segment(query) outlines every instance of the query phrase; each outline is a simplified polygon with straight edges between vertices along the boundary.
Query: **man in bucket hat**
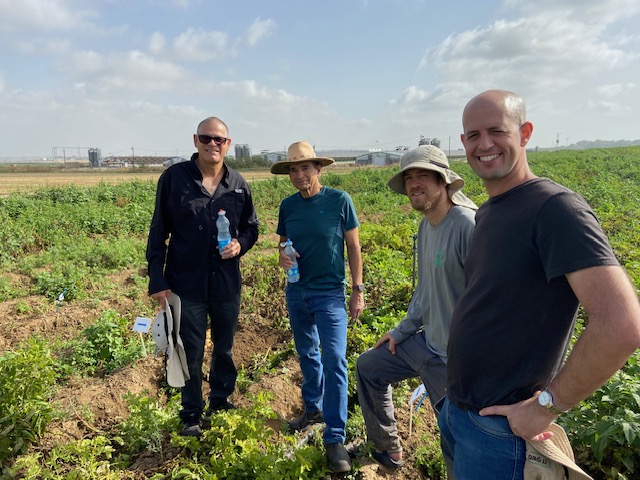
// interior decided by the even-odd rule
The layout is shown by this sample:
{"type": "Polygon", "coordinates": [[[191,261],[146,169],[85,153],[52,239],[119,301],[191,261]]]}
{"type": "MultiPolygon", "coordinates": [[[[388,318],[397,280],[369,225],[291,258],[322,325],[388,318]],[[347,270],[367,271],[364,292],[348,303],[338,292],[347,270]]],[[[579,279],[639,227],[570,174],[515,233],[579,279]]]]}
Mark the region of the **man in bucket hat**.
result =
{"type": "Polygon", "coordinates": [[[287,284],[286,297],[291,326],[303,376],[302,393],[305,408],[302,415],[289,423],[289,429],[296,431],[324,420],[326,424],[323,436],[330,468],[335,472],[345,472],[351,469],[350,458],[344,446],[347,415],[347,365],[346,352],[347,330],[344,247],[346,243],[351,279],[352,292],[349,304],[349,313],[352,318],[358,318],[364,307],[362,264],[358,231],[359,224],[351,198],[346,192],[320,185],[321,169],[335,161],[328,157],[318,157],[309,142],[296,142],[289,147],[287,159],[273,164],[270,171],[275,174],[287,174],[298,192],[281,201],[277,230],[280,237],[279,265],[286,270],[294,264],[284,251],[284,240],[291,239],[298,254],[300,281],[287,284]]]}
{"type": "Polygon", "coordinates": [[[448,332],[454,306],[464,287],[464,266],[475,223],[476,205],[461,192],[464,185],[463,179],[450,169],[448,159],[443,151],[433,145],[422,145],[406,153],[400,160],[400,170],[388,182],[389,187],[396,192],[407,196],[413,208],[423,214],[417,236],[418,283],[404,318],[396,328],[383,335],[372,348],[359,356],[357,363],[358,396],[366,426],[368,440],[374,445],[373,457],[380,463],[394,469],[402,466],[402,451],[394,413],[391,384],[408,378],[421,377],[436,415],[436,405],[445,394],[448,332]]]}
{"type": "Polygon", "coordinates": [[[619,369],[640,345],[640,305],[633,287],[619,263],[593,211],[581,196],[548,179],[537,177],[529,167],[526,148],[533,131],[533,124],[527,120],[524,100],[517,94],[502,90],[490,90],[473,97],[464,108],[462,141],[469,165],[482,180],[489,197],[476,214],[477,223],[465,268],[465,288],[454,310],[449,337],[447,372],[447,396],[438,418],[443,450],[453,457],[456,478],[480,480],[523,479],[527,440],[534,446],[556,435],[549,426],[558,416],[579,404],[619,369]],[[566,360],[579,304],[586,314],[585,327],[566,360]]]}

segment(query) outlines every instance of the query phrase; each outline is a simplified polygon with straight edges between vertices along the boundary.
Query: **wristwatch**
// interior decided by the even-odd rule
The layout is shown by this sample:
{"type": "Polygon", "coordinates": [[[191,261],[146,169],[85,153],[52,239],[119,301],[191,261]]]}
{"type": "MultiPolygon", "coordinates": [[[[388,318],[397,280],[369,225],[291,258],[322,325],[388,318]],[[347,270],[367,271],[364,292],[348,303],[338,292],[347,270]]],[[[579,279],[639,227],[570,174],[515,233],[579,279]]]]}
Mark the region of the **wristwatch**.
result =
{"type": "Polygon", "coordinates": [[[360,292],[364,292],[365,288],[364,284],[358,284],[360,285],[355,285],[352,289],[360,292]]]}
{"type": "Polygon", "coordinates": [[[553,402],[553,397],[551,393],[546,389],[539,394],[538,399],[538,403],[544,408],[548,411],[556,415],[567,413],[567,410],[562,410],[555,406],[553,402]]]}

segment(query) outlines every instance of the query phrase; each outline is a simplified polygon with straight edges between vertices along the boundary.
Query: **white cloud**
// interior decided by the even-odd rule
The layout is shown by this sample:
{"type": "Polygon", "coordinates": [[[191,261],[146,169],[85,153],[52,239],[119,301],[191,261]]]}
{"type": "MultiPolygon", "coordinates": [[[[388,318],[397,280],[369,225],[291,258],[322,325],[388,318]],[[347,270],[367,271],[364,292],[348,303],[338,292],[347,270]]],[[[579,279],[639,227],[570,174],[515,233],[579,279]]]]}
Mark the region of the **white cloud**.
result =
{"type": "Polygon", "coordinates": [[[599,101],[589,100],[587,104],[590,109],[594,110],[606,115],[616,115],[622,113],[629,112],[632,110],[627,106],[621,106],[619,102],[603,101],[599,101]]]}
{"type": "Polygon", "coordinates": [[[0,30],[11,32],[19,31],[23,32],[28,31],[73,30],[90,26],[90,20],[96,16],[95,10],[87,9],[76,9],[68,0],[0,0],[0,17],[2,21],[0,25],[0,30]]]}
{"type": "Polygon", "coordinates": [[[154,32],[151,36],[149,40],[149,51],[154,54],[157,55],[161,54],[164,50],[166,45],[166,39],[164,35],[158,32],[154,32]]]}
{"type": "Polygon", "coordinates": [[[540,0],[533,2],[526,0],[505,0],[506,7],[520,10],[528,15],[536,15],[544,11],[549,17],[562,16],[587,24],[601,25],[607,25],[621,19],[629,18],[640,13],[640,3],[636,0],[540,0]]]}
{"type": "MultiPolygon", "coordinates": [[[[226,33],[221,31],[209,30],[200,27],[196,28],[189,27],[186,31],[178,35],[173,41],[173,58],[204,63],[213,60],[237,56],[245,47],[251,48],[256,46],[260,41],[273,33],[276,28],[276,23],[270,19],[263,20],[256,18],[243,35],[233,39],[226,33]]],[[[159,38],[159,34],[154,34],[150,46],[150,52],[160,54],[164,46],[164,40],[159,38]]]]}
{"type": "Polygon", "coordinates": [[[616,84],[611,84],[601,85],[596,88],[596,92],[603,97],[611,98],[617,96],[622,93],[636,88],[636,84],[632,83],[621,84],[620,82],[616,84]]]}
{"type": "Polygon", "coordinates": [[[276,23],[272,19],[262,20],[258,17],[251,25],[248,30],[245,36],[245,42],[249,47],[253,47],[258,44],[259,40],[266,37],[270,35],[276,27],[276,23]]]}
{"type": "Polygon", "coordinates": [[[209,31],[202,28],[191,28],[191,27],[174,39],[173,44],[176,55],[187,60],[204,62],[226,57],[234,53],[230,48],[229,39],[227,33],[216,31],[209,31]]]}
{"type": "Polygon", "coordinates": [[[113,90],[136,91],[167,91],[175,88],[177,83],[185,79],[187,75],[183,68],[170,62],[160,61],[140,51],[134,51],[104,55],[91,51],[73,53],[69,61],[61,62],[58,68],[64,69],[66,73],[90,86],[92,91],[99,91],[103,94],[113,90]]]}
{"type": "Polygon", "coordinates": [[[31,38],[28,40],[23,40],[17,39],[12,44],[16,51],[28,55],[46,53],[56,55],[64,54],[70,51],[72,47],[71,42],[67,40],[44,38],[31,38]]]}

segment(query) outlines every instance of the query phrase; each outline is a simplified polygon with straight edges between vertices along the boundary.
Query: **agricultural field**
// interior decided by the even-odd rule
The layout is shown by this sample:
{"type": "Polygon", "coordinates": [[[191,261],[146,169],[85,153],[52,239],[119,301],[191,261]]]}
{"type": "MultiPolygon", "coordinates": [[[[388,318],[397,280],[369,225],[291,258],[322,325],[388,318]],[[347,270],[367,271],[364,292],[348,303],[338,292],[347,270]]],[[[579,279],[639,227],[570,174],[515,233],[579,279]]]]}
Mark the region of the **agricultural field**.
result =
{"type": "MultiPolygon", "coordinates": [[[[277,265],[275,228],[280,200],[294,191],[287,178],[248,173],[261,223],[258,244],[243,257],[243,302],[234,354],[241,374],[232,401],[240,409],[219,414],[200,440],[178,437],[179,390],[169,387],[163,379],[163,357],[154,355],[154,342],[130,330],[136,316],[154,318],[158,310],[148,296],[144,253],[158,172],[141,172],[150,177],[118,178],[101,173],[97,182],[87,177],[67,183],[28,181],[15,190],[3,190],[4,170],[0,175],[0,279],[0,458],[3,478],[131,479],[199,478],[330,479],[318,429],[303,437],[287,435],[282,424],[303,409],[299,388],[301,377],[289,327],[284,296],[285,274],[277,265]]],[[[331,170],[323,171],[323,184],[350,192],[360,218],[367,308],[361,318],[350,325],[348,341],[350,392],[347,441],[357,442],[365,437],[353,377],[356,357],[402,319],[412,292],[413,239],[419,219],[404,197],[393,193],[385,184],[398,167],[331,170]]],[[[529,156],[534,173],[554,179],[583,195],[594,208],[633,284],[640,289],[640,147],[617,149],[536,153],[529,156]]],[[[561,420],[571,439],[580,464],[597,479],[640,479],[640,367],[637,354],[609,383],[561,420]]],[[[398,473],[390,473],[371,459],[366,443],[359,446],[352,474],[335,478],[372,479],[444,479],[444,465],[439,451],[437,427],[427,401],[413,416],[410,436],[408,399],[417,381],[398,384],[394,392],[406,463],[398,473]]],[[[466,193],[479,204],[487,198],[481,183],[464,162],[456,162],[451,166],[467,180],[466,193]]],[[[584,319],[580,313],[577,331],[583,329],[584,319]]]]}

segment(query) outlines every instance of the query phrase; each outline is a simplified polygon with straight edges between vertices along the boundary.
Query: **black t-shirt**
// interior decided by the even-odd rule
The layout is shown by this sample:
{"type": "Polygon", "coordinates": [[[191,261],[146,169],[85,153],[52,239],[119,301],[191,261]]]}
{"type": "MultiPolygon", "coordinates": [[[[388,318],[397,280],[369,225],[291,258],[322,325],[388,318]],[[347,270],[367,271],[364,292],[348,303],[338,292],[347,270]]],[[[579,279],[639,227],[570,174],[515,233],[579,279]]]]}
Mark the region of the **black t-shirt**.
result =
{"type": "Polygon", "coordinates": [[[545,387],[561,366],[573,329],[578,303],[565,275],[588,267],[619,264],[591,208],[581,196],[547,179],[537,178],[490,199],[481,206],[476,215],[476,227],[465,266],[465,289],[454,311],[448,348],[448,396],[452,402],[462,408],[477,410],[490,405],[512,404],[531,397],[535,391],[545,387]]]}

